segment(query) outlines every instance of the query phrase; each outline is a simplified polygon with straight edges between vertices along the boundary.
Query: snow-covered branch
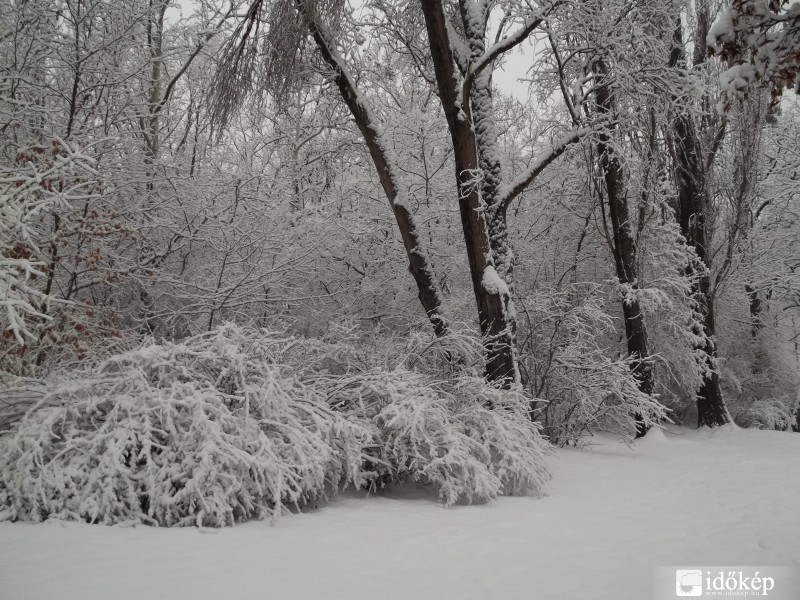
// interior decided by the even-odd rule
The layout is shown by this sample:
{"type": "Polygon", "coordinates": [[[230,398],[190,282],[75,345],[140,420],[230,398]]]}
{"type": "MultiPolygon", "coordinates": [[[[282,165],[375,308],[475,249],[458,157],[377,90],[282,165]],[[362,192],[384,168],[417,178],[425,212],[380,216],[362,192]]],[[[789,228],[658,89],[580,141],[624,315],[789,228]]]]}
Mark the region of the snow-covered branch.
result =
{"type": "Polygon", "coordinates": [[[575,128],[552,143],[544,147],[537,156],[522,173],[507,185],[502,188],[499,203],[503,206],[507,206],[527,188],[542,172],[548,166],[565,152],[572,145],[579,142],[587,136],[608,126],[610,122],[606,120],[592,126],[575,128]]]}

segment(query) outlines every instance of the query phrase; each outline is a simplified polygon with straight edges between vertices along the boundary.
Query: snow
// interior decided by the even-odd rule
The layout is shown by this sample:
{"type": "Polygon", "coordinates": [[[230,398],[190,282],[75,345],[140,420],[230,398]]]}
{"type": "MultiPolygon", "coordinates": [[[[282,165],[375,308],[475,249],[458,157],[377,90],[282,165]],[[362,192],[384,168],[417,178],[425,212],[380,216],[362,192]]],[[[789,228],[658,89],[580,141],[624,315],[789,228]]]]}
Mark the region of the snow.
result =
{"type": "Polygon", "coordinates": [[[748,63],[734,65],[719,75],[721,90],[733,97],[742,96],[749,86],[757,78],[756,67],[748,63]]]}
{"type": "Polygon", "coordinates": [[[39,525],[0,523],[0,597],[17,600],[250,599],[282,598],[481,599],[577,599],[639,600],[652,597],[657,566],[679,565],[800,565],[800,514],[796,509],[800,490],[800,434],[725,428],[714,431],[653,431],[631,449],[607,437],[591,438],[595,445],[583,450],[559,450],[552,462],[553,477],[547,498],[502,498],[492,505],[443,508],[423,488],[398,490],[379,498],[348,493],[315,511],[220,530],[107,527],[49,522],[39,525]]]}
{"type": "Polygon", "coordinates": [[[507,285],[498,274],[493,266],[489,266],[485,268],[482,280],[482,285],[486,292],[492,295],[508,296],[510,293],[507,285]]]}
{"type": "Polygon", "coordinates": [[[706,43],[711,47],[717,49],[721,49],[722,44],[733,42],[735,35],[735,29],[733,21],[733,17],[729,9],[722,11],[717,19],[711,27],[707,36],[706,43]]]}

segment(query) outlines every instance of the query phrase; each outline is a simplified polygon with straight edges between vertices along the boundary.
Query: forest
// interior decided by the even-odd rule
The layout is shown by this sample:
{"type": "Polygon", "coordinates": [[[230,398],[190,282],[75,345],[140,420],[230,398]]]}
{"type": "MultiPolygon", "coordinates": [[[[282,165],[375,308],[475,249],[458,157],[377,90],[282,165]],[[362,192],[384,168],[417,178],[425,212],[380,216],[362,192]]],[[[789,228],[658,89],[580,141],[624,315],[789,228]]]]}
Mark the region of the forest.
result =
{"type": "Polygon", "coordinates": [[[800,106],[797,101],[800,5],[777,0],[153,0],[0,0],[0,520],[220,526],[278,515],[326,500],[344,486],[372,491],[406,481],[432,485],[444,505],[543,492],[550,477],[548,455],[610,434],[630,445],[667,427],[799,430],[800,358],[800,106]]]}

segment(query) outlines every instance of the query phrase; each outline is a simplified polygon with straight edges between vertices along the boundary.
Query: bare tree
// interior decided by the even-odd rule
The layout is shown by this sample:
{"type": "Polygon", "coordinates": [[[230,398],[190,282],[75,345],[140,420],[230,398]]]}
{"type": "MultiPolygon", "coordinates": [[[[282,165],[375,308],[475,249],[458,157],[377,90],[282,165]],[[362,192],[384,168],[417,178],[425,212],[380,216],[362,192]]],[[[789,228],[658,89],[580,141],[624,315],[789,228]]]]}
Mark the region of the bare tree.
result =
{"type": "MultiPolygon", "coordinates": [[[[322,20],[317,3],[298,0],[292,3],[285,1],[276,3],[278,11],[290,20],[286,25],[296,30],[293,34],[284,29],[281,39],[299,45],[304,35],[298,36],[298,30],[311,35],[323,60],[332,71],[338,91],[349,110],[367,146],[381,185],[395,217],[404,245],[410,271],[417,285],[419,299],[438,337],[448,334],[448,326],[443,310],[440,290],[406,194],[406,189],[397,168],[397,160],[388,144],[384,143],[380,124],[364,95],[359,90],[356,81],[322,20]]],[[[216,118],[222,123],[229,117],[231,107],[242,100],[234,86],[251,84],[250,79],[238,80],[243,76],[240,70],[252,68],[253,54],[261,41],[254,38],[269,9],[276,10],[263,0],[255,0],[250,6],[245,19],[227,47],[221,75],[216,85],[216,118]]],[[[295,66],[288,63],[286,72],[276,71],[267,82],[275,93],[281,94],[292,73],[287,72],[295,66]]],[[[272,49],[276,56],[284,53],[293,60],[298,47],[272,49]]],[[[335,13],[342,7],[330,6],[331,12],[335,13]]]]}

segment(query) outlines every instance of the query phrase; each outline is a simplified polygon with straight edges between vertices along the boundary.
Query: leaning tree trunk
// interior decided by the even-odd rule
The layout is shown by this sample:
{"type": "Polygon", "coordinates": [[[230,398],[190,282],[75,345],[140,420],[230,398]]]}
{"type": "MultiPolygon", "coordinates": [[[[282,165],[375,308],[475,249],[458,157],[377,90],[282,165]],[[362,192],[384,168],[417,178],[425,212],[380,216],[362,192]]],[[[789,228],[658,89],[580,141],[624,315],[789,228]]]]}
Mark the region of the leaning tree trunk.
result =
{"type": "Polygon", "coordinates": [[[514,319],[509,289],[496,270],[481,190],[477,177],[480,167],[469,89],[463,90],[457,73],[441,0],[422,0],[421,4],[436,77],[438,93],[445,115],[453,144],[459,205],[473,288],[476,301],[486,360],[485,378],[508,387],[519,381],[519,377],[513,337],[514,319]]]}
{"type": "MultiPolygon", "coordinates": [[[[621,285],[631,288],[633,294],[622,303],[628,353],[634,360],[632,367],[639,389],[650,396],[654,390],[654,376],[652,363],[650,356],[646,326],[640,304],[635,292],[639,289],[637,266],[637,250],[627,202],[624,170],[612,146],[609,133],[603,132],[598,135],[597,148],[607,196],[607,207],[612,229],[612,252],[614,256],[617,277],[621,285]]],[[[607,69],[603,61],[598,61],[595,65],[595,70],[599,78],[596,94],[597,111],[604,117],[615,113],[614,98],[608,85],[603,81],[607,76],[607,69]]],[[[637,415],[637,438],[644,436],[648,429],[645,425],[641,416],[637,415]]]]}
{"type": "MultiPolygon", "coordinates": [[[[693,248],[703,268],[700,274],[690,273],[695,279],[691,292],[698,304],[701,314],[705,342],[699,347],[704,375],[702,384],[696,395],[698,414],[698,426],[714,427],[726,424],[730,420],[722,393],[719,375],[716,365],[717,353],[715,335],[714,301],[710,278],[711,259],[708,248],[707,219],[708,201],[706,185],[706,165],[697,129],[691,115],[682,110],[673,120],[672,126],[676,153],[676,182],[678,194],[678,218],[682,234],[689,246],[693,248]]],[[[684,61],[684,54],[681,23],[677,22],[674,43],[670,59],[670,66],[674,67],[684,61]]]]}
{"type": "Polygon", "coordinates": [[[419,299],[433,327],[436,337],[442,337],[450,332],[443,310],[440,289],[432,266],[413,215],[402,193],[397,172],[396,160],[387,144],[382,142],[379,122],[375,119],[365,98],[358,91],[355,81],[324,30],[304,2],[296,2],[296,6],[303,18],[324,60],[334,72],[334,79],[342,98],[349,109],[366,143],[382,187],[394,214],[406,252],[410,272],[416,282],[419,299]]]}

